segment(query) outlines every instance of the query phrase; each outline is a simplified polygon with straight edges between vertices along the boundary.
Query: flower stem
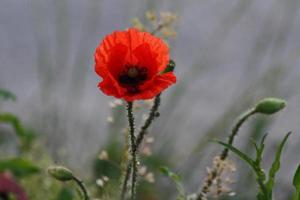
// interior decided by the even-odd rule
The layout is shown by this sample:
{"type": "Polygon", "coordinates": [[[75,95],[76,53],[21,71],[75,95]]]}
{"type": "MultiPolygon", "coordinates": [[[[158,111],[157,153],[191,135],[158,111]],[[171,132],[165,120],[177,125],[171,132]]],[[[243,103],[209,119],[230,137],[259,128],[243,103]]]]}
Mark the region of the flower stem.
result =
{"type": "MultiPolygon", "coordinates": [[[[214,166],[205,180],[205,182],[198,195],[196,199],[197,200],[202,200],[206,199],[206,194],[210,191],[210,187],[211,187],[214,181],[221,172],[220,171],[220,167],[221,166],[218,165],[214,166]]],[[[240,117],[237,122],[232,129],[231,133],[228,139],[228,144],[231,145],[233,144],[236,134],[237,135],[240,128],[247,119],[251,116],[256,113],[256,109],[255,108],[251,108],[253,109],[250,109],[240,116],[240,117]]],[[[228,156],[228,152],[229,152],[228,148],[224,148],[220,155],[220,156],[221,161],[225,161],[228,156]]]]}
{"type": "MultiPolygon", "coordinates": [[[[234,141],[236,135],[237,135],[240,128],[245,121],[251,116],[256,113],[256,112],[255,108],[251,108],[253,109],[250,109],[243,114],[242,114],[238,120],[238,121],[233,128],[227,142],[230,145],[232,145],[234,141]]],[[[225,160],[227,158],[229,149],[225,147],[220,156],[221,160],[225,160]]]]}
{"type": "Polygon", "coordinates": [[[160,95],[162,94],[158,94],[155,98],[154,103],[151,109],[148,117],[145,122],[145,123],[142,127],[137,137],[136,141],[136,145],[137,149],[138,149],[142,142],[144,137],[147,132],[147,130],[157,115],[157,111],[160,104],[160,95]]]}
{"type": "Polygon", "coordinates": [[[84,198],[84,200],[90,200],[90,198],[88,194],[88,192],[83,182],[78,178],[74,176],[73,179],[79,187],[81,190],[83,194],[84,198]]]}
{"type": "Polygon", "coordinates": [[[134,131],[134,120],[132,112],[132,102],[128,102],[127,108],[128,114],[129,125],[130,129],[129,131],[130,135],[131,147],[132,160],[129,161],[126,168],[124,179],[122,187],[121,195],[120,199],[123,200],[125,199],[128,181],[129,181],[131,171],[133,170],[132,175],[132,188],[131,192],[132,194],[132,198],[134,198],[135,189],[137,173],[137,160],[136,156],[138,152],[138,150],[147,132],[147,130],[157,115],[157,111],[160,104],[160,98],[161,94],[160,94],[155,97],[154,103],[150,111],[149,115],[141,129],[137,137],[138,138],[135,138],[134,131]]]}
{"type": "Polygon", "coordinates": [[[134,132],[135,132],[134,125],[133,108],[133,104],[132,102],[128,102],[127,109],[128,113],[128,118],[129,126],[130,130],[129,131],[131,146],[132,166],[132,175],[131,194],[131,200],[134,200],[135,198],[136,183],[137,175],[137,157],[136,152],[137,154],[136,140],[134,132]]]}
{"type": "Polygon", "coordinates": [[[123,183],[122,188],[121,195],[120,199],[123,200],[125,199],[125,196],[127,188],[127,184],[129,180],[132,167],[131,164],[131,162],[128,162],[126,169],[126,170],[123,183]]]}

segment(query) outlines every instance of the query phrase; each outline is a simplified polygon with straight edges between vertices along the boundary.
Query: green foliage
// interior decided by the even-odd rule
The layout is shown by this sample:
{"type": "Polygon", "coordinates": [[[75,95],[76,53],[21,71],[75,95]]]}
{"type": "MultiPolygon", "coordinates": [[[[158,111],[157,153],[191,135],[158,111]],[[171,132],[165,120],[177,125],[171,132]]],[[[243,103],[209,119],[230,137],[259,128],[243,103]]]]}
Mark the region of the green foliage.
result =
{"type": "Polygon", "coordinates": [[[269,171],[269,179],[266,185],[268,190],[271,191],[274,186],[274,183],[276,174],[280,168],[280,160],[283,148],[287,140],[291,133],[290,131],[287,135],[286,133],[286,135],[277,149],[276,153],[275,158],[269,171]]]}
{"type": "Polygon", "coordinates": [[[7,90],[5,90],[0,88],[0,100],[9,100],[16,101],[17,98],[16,97],[13,93],[7,90]]]}
{"type": "Polygon", "coordinates": [[[295,173],[293,180],[293,185],[295,188],[296,192],[295,192],[293,200],[300,200],[300,165],[298,165],[298,167],[295,173]]]}
{"type": "Polygon", "coordinates": [[[261,166],[261,162],[263,158],[263,151],[264,151],[266,135],[263,137],[259,145],[252,141],[256,151],[256,157],[257,158],[253,159],[235,147],[229,144],[219,141],[215,141],[218,143],[222,145],[227,148],[234,153],[240,158],[243,160],[252,168],[256,175],[256,179],[259,186],[259,191],[257,195],[257,199],[260,200],[272,200],[273,187],[274,187],[276,173],[277,173],[280,167],[280,160],[283,148],[287,140],[291,133],[292,132],[288,132],[277,149],[275,156],[275,158],[270,169],[268,173],[269,174],[268,179],[267,181],[265,171],[261,166]]]}
{"type": "Polygon", "coordinates": [[[74,199],[74,195],[72,190],[66,187],[65,187],[63,188],[62,188],[58,195],[57,200],[72,200],[74,199]]]}
{"type": "Polygon", "coordinates": [[[32,162],[23,158],[10,158],[12,159],[0,160],[0,172],[6,171],[7,170],[13,173],[15,176],[20,178],[28,176],[40,172],[40,168],[37,166],[32,162]]]}
{"type": "Polygon", "coordinates": [[[17,136],[20,141],[20,148],[23,150],[28,150],[28,148],[30,148],[32,142],[35,138],[36,137],[35,134],[31,131],[26,129],[23,125],[18,117],[10,113],[0,113],[0,123],[6,123],[11,125],[14,129],[17,136]]]}
{"type": "Polygon", "coordinates": [[[42,173],[27,177],[21,180],[22,185],[26,191],[30,200],[81,200],[73,188],[73,184],[67,184],[63,185],[59,182],[55,180],[43,173],[42,173]],[[71,197],[71,193],[73,198],[69,198],[67,197],[71,197]]]}
{"type": "Polygon", "coordinates": [[[172,180],[176,185],[177,192],[179,193],[179,197],[178,195],[177,200],[186,200],[186,197],[183,185],[182,185],[180,176],[173,172],[167,167],[163,166],[165,167],[161,167],[160,170],[161,173],[172,180]]]}
{"type": "Polygon", "coordinates": [[[18,117],[10,113],[1,113],[0,116],[0,122],[5,123],[11,124],[14,129],[15,130],[17,135],[20,137],[24,137],[25,135],[25,131],[18,117]]]}

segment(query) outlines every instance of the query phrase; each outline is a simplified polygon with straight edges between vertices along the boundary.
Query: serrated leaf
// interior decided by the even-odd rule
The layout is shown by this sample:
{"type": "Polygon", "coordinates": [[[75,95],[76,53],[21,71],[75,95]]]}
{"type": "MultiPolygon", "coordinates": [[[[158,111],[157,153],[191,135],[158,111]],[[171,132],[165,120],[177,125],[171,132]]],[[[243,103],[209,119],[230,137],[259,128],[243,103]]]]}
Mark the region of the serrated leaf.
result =
{"type": "Polygon", "coordinates": [[[276,174],[280,168],[280,160],[283,148],[287,140],[291,133],[292,132],[290,132],[286,134],[286,135],[279,146],[276,152],[275,158],[269,171],[269,179],[266,185],[267,188],[270,193],[271,193],[272,189],[273,188],[276,174]]]}
{"type": "Polygon", "coordinates": [[[12,159],[0,160],[0,172],[2,172],[8,170],[12,173],[17,177],[21,178],[27,176],[40,172],[40,168],[30,161],[22,158],[10,158],[12,159]]]}
{"type": "Polygon", "coordinates": [[[227,148],[238,156],[243,160],[247,162],[251,167],[254,167],[254,161],[248,156],[246,154],[242,152],[238,149],[234,147],[233,146],[228,144],[221,141],[220,141],[214,140],[216,141],[212,141],[214,142],[222,145],[227,148]]]}
{"type": "Polygon", "coordinates": [[[16,101],[16,96],[14,94],[7,90],[1,89],[0,90],[0,101],[1,99],[4,100],[9,100],[16,101]]]}

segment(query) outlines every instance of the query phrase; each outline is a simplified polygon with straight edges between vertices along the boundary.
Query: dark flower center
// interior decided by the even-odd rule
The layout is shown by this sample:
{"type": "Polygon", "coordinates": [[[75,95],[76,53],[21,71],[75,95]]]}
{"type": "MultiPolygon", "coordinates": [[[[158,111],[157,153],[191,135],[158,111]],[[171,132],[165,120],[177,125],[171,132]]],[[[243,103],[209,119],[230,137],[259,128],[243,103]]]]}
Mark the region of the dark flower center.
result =
{"type": "Polygon", "coordinates": [[[132,93],[136,93],[140,91],[139,90],[138,86],[144,82],[147,78],[148,72],[147,68],[138,66],[126,65],[125,68],[125,70],[120,74],[118,79],[120,84],[126,88],[127,88],[128,92],[132,93]]]}

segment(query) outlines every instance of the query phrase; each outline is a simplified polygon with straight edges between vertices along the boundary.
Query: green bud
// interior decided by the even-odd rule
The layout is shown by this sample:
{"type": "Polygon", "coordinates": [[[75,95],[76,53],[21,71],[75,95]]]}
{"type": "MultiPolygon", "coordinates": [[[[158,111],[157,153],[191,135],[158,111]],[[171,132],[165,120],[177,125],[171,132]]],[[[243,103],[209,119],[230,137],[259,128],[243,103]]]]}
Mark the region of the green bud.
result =
{"type": "Polygon", "coordinates": [[[255,111],[259,113],[266,114],[270,115],[275,113],[283,109],[286,105],[286,101],[282,99],[274,98],[266,98],[260,101],[259,101],[255,108],[255,111]]]}
{"type": "Polygon", "coordinates": [[[60,181],[69,181],[74,179],[74,175],[73,175],[72,171],[62,166],[50,166],[47,170],[50,175],[54,178],[60,181]]]}
{"type": "Polygon", "coordinates": [[[163,72],[163,75],[165,73],[174,71],[176,65],[174,61],[172,60],[171,59],[163,72]]]}

